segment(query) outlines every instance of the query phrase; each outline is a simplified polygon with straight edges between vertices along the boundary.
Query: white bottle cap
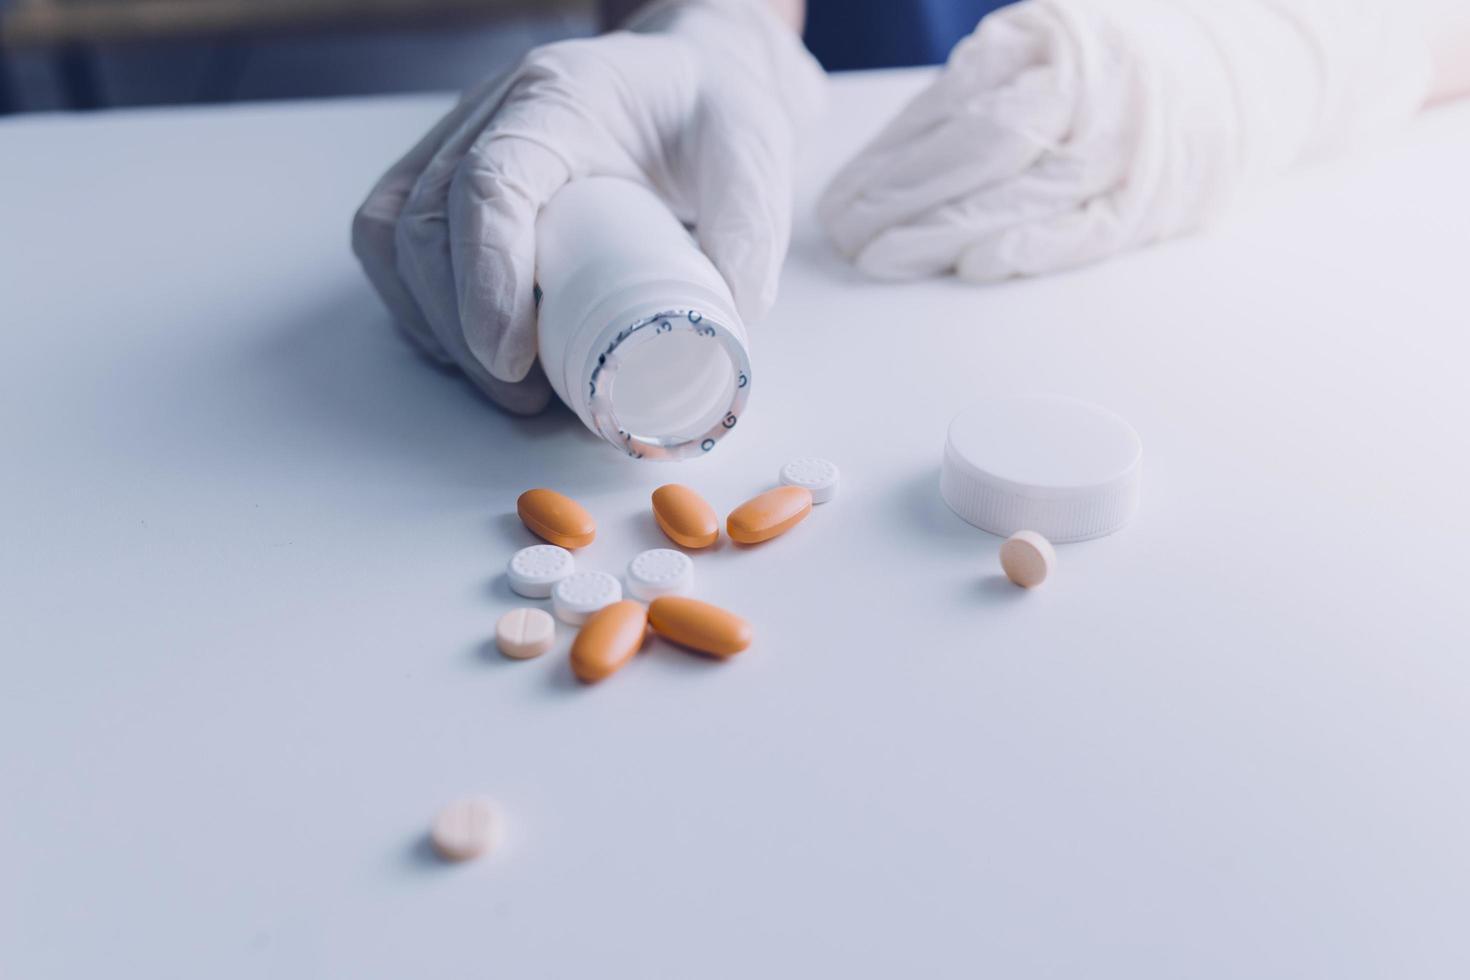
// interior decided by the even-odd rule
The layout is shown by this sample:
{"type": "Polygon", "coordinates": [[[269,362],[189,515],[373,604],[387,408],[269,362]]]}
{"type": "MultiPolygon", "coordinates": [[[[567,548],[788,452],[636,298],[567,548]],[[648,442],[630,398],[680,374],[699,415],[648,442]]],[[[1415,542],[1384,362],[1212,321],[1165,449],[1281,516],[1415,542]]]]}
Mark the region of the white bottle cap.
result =
{"type": "Polygon", "coordinates": [[[1112,533],[1127,523],[1138,507],[1142,448],[1137,432],[1117,414],[1072,398],[1050,394],[989,400],[958,414],[950,424],[941,473],[941,494],[948,505],[965,521],[1004,538],[1027,528],[1056,543],[1082,541],[1112,533]]]}

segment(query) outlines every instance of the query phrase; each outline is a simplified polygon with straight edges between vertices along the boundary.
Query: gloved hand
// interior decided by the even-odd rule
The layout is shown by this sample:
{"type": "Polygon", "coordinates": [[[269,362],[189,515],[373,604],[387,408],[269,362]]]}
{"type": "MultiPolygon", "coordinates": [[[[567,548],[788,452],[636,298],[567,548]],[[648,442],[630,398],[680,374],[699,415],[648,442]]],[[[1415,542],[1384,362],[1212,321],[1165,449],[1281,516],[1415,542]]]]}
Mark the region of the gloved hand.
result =
{"type": "Polygon", "coordinates": [[[520,415],[538,412],[550,399],[550,386],[536,364],[534,226],[540,207],[568,180],[590,175],[627,177],[649,185],[683,221],[693,224],[699,244],[727,280],[743,319],[759,320],[772,304],[790,233],[793,134],[818,109],[824,87],[822,72],[791,31],[759,0],[671,0],[644,7],[626,30],[592,39],[559,42],[533,50],[507,78],[490,81],[468,95],[380,180],[355,216],[353,246],[368,276],[406,334],[440,362],[456,364],[499,405],[520,415]]]}
{"type": "Polygon", "coordinates": [[[981,282],[1066,269],[1197,228],[1263,179],[1307,157],[1362,138],[1408,118],[1425,100],[1432,66],[1421,27],[1401,0],[1027,0],[989,16],[955,50],[941,76],[838,174],[820,201],[819,214],[836,246],[874,277],[900,279],[954,272],[981,282]]]}

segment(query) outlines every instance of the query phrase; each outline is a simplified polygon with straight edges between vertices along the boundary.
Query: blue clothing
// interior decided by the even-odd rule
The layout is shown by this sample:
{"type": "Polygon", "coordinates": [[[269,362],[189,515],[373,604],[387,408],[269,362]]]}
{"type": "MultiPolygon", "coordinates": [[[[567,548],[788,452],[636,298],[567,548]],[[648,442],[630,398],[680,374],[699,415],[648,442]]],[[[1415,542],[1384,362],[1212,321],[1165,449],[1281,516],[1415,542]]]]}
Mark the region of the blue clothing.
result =
{"type": "Polygon", "coordinates": [[[1006,4],[1003,0],[809,0],[805,40],[810,50],[828,71],[852,69],[934,64],[944,62],[955,43],[973,31],[982,16],[1006,4]]]}

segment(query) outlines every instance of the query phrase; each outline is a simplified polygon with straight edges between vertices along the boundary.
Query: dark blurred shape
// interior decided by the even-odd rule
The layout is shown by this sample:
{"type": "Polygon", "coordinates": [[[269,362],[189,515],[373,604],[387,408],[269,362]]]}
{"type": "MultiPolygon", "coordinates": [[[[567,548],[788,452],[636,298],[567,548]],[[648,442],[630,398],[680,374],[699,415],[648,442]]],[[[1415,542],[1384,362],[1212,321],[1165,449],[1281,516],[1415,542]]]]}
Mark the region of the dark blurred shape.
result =
{"type": "Polygon", "coordinates": [[[5,45],[12,47],[51,46],[266,34],[299,34],[307,31],[443,25],[452,21],[472,21],[515,14],[591,9],[590,0],[22,0],[7,6],[3,15],[5,45]]]}
{"type": "Polygon", "coordinates": [[[16,111],[16,102],[13,93],[9,75],[4,59],[3,50],[0,50],[0,116],[16,111]]]}
{"type": "MultiPolygon", "coordinates": [[[[146,105],[458,89],[511,65],[529,47],[560,38],[593,33],[598,27],[598,0],[0,0],[0,111],[146,105]]],[[[998,0],[808,0],[807,44],[828,70],[935,64],[990,11],[1004,4],[998,0]]]]}
{"type": "Polygon", "coordinates": [[[0,0],[0,112],[17,109],[71,108],[460,88],[491,72],[505,68],[529,46],[562,37],[591,32],[595,24],[593,0],[12,0],[0,0]]]}
{"type": "Polygon", "coordinates": [[[943,62],[954,45],[973,30],[982,16],[1007,4],[1002,0],[808,0],[808,17],[805,40],[813,53],[828,71],[935,64],[943,62]]]}

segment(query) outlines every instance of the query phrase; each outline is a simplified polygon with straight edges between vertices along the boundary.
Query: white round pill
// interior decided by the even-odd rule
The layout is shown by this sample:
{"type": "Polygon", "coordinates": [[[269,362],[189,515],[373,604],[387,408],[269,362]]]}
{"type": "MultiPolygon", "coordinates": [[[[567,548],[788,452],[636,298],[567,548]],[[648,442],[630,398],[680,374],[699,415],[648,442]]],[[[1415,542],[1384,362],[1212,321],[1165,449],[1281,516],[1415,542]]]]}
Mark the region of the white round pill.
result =
{"type": "Polygon", "coordinates": [[[683,552],[670,549],[653,549],[639,554],[632,559],[627,570],[628,592],[635,598],[646,601],[665,595],[686,594],[693,590],[693,561],[683,552]]]}
{"type": "Polygon", "coordinates": [[[537,545],[521,549],[512,556],[506,568],[511,590],[528,598],[547,598],[556,584],[575,572],[575,560],[571,553],[565,549],[554,545],[537,545]]]}
{"type": "Polygon", "coordinates": [[[552,592],[553,610],[557,618],[570,625],[581,625],[592,613],[622,599],[622,589],[618,578],[606,573],[595,571],[576,572],[557,583],[552,592]]]}
{"type": "Polygon", "coordinates": [[[473,797],[454,802],[440,811],[431,825],[430,840],[437,853],[446,860],[461,861],[477,858],[494,847],[496,836],[496,823],[493,803],[482,797],[473,797]]]}
{"type": "Polygon", "coordinates": [[[1054,548],[1046,538],[1034,531],[1022,530],[1014,534],[1003,543],[1000,550],[1000,560],[1003,571],[1014,584],[1029,589],[1040,585],[1046,580],[1056,561],[1054,548]]]}
{"type": "Polygon", "coordinates": [[[545,653],[553,646],[555,635],[554,621],[550,614],[539,608],[523,607],[506,612],[496,623],[496,645],[505,656],[515,659],[529,659],[545,653]]]}
{"type": "Polygon", "coordinates": [[[831,500],[836,494],[840,480],[840,471],[834,463],[818,457],[801,457],[790,461],[782,467],[779,476],[780,482],[785,485],[803,487],[811,492],[813,503],[818,504],[831,500]]]}

